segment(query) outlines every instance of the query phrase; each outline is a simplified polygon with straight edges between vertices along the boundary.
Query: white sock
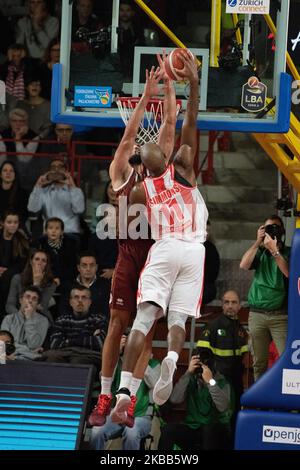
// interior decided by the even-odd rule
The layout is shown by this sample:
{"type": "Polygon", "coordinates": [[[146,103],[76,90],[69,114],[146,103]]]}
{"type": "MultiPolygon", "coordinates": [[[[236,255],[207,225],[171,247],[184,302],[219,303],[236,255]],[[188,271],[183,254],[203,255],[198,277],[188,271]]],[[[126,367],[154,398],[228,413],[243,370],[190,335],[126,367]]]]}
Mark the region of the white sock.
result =
{"type": "Polygon", "coordinates": [[[121,372],[121,377],[120,382],[119,389],[123,388],[127,388],[129,391],[130,387],[132,378],[132,372],[124,371],[121,372]]]}
{"type": "Polygon", "coordinates": [[[101,376],[101,394],[109,395],[111,392],[111,387],[113,379],[112,377],[107,377],[101,376]]]}
{"type": "Polygon", "coordinates": [[[167,357],[171,359],[173,362],[174,360],[175,366],[177,362],[179,357],[178,353],[174,351],[169,351],[167,355],[167,357]]]}
{"type": "Polygon", "coordinates": [[[132,395],[136,396],[137,392],[142,381],[142,379],[137,379],[139,378],[132,377],[132,379],[130,385],[130,391],[131,395],[132,395]]]}

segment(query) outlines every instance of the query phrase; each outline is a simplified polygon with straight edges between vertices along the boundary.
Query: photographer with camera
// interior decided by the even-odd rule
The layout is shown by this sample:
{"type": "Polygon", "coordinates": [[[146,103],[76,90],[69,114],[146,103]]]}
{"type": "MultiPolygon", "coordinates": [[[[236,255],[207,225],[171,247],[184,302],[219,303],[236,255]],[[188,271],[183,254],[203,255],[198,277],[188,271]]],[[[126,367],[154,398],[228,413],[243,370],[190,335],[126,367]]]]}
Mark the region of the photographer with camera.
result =
{"type": "Polygon", "coordinates": [[[5,361],[10,360],[15,360],[15,352],[16,348],[14,344],[14,338],[12,334],[7,330],[0,330],[0,343],[1,341],[4,343],[5,347],[5,361]]]}
{"type": "Polygon", "coordinates": [[[194,449],[201,450],[227,449],[230,447],[231,435],[230,423],[233,410],[234,394],[231,386],[227,381],[218,371],[213,352],[210,349],[199,347],[196,350],[196,354],[192,356],[188,369],[176,384],[170,398],[170,402],[174,404],[179,404],[186,400],[186,415],[183,423],[170,423],[162,428],[158,450],[172,450],[175,443],[183,450],[190,451],[194,449]]]}
{"type": "Polygon", "coordinates": [[[39,177],[33,190],[29,197],[28,208],[29,212],[37,213],[41,211],[44,218],[47,219],[53,217],[61,219],[64,224],[64,232],[78,241],[80,236],[80,214],[84,213],[85,205],[84,196],[82,190],[76,187],[75,183],[71,175],[67,170],[65,163],[60,159],[53,159],[50,164],[49,171],[39,177]]]}
{"type": "Polygon", "coordinates": [[[285,233],[283,222],[279,216],[273,215],[266,219],[264,224],[258,228],[256,241],[244,254],[239,267],[246,270],[255,269],[255,274],[248,295],[248,303],[250,308],[249,317],[249,330],[253,356],[254,377],[256,381],[268,368],[268,351],[272,338],[280,355],[284,351],[287,332],[287,303],[289,268],[289,260],[290,250],[284,244],[283,237],[285,233]]]}
{"type": "Polygon", "coordinates": [[[97,16],[93,13],[94,7],[94,0],[77,0],[74,5],[75,7],[72,22],[72,51],[73,51],[79,54],[85,54],[89,52],[89,46],[85,39],[85,34],[87,37],[90,33],[100,29],[103,26],[102,23],[97,16]]]}

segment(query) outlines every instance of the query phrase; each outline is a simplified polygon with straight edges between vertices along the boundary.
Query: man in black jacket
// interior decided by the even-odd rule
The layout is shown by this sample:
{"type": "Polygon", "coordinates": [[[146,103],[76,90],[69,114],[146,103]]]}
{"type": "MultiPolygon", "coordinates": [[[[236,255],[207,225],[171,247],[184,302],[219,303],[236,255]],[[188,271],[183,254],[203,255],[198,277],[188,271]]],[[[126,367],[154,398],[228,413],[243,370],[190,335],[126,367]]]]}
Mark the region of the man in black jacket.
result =
{"type": "Polygon", "coordinates": [[[90,290],[92,303],[91,302],[90,310],[92,313],[101,314],[107,319],[109,318],[109,306],[110,284],[109,280],[101,277],[97,275],[98,267],[95,256],[92,252],[85,251],[81,253],[78,258],[78,265],[77,263],[78,275],[72,282],[68,281],[62,287],[62,295],[59,307],[59,313],[62,314],[68,309],[70,292],[73,287],[78,286],[82,286],[87,288],[90,290]]]}
{"type": "Polygon", "coordinates": [[[44,352],[42,358],[48,362],[59,362],[77,364],[91,364],[98,368],[101,363],[102,349],[107,330],[107,320],[99,313],[93,313],[90,309],[92,303],[90,290],[83,286],[76,286],[71,290],[69,300],[71,309],[56,319],[50,337],[50,350],[44,352]]]}
{"type": "Polygon", "coordinates": [[[223,312],[218,318],[208,323],[202,332],[200,339],[197,344],[198,347],[205,347],[211,349],[215,356],[218,371],[230,382],[234,390],[236,399],[235,410],[235,417],[240,407],[240,397],[243,392],[243,355],[249,351],[248,342],[248,336],[246,331],[240,323],[238,318],[238,314],[241,308],[239,296],[237,292],[232,289],[224,293],[222,300],[222,306],[223,312]]]}

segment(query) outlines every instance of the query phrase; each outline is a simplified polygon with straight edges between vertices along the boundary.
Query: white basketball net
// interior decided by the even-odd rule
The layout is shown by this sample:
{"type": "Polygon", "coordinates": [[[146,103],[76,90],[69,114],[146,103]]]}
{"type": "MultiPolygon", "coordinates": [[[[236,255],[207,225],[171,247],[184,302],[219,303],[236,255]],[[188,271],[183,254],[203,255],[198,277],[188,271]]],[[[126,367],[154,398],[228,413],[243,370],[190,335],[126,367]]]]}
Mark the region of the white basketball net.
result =
{"type": "MultiPolygon", "coordinates": [[[[163,113],[163,101],[159,100],[151,100],[147,106],[144,113],[144,119],[141,121],[136,139],[136,142],[141,145],[148,142],[152,142],[157,143],[158,139],[159,131],[160,127],[163,122],[164,118],[163,113]]],[[[119,111],[125,125],[127,125],[130,118],[140,98],[135,98],[125,97],[127,98],[118,99],[117,103],[119,111]]],[[[180,110],[181,105],[177,102],[177,115],[180,110]]]]}

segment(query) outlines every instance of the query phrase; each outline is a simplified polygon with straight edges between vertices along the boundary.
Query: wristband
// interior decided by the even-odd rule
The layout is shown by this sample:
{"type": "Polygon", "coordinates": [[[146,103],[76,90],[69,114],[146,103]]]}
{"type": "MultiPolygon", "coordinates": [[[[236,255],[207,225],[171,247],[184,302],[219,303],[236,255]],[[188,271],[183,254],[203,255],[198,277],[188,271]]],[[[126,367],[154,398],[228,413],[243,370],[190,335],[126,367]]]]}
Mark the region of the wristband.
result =
{"type": "Polygon", "coordinates": [[[280,253],[279,251],[274,251],[276,252],[272,252],[272,256],[276,258],[277,257],[281,254],[280,253]]]}

